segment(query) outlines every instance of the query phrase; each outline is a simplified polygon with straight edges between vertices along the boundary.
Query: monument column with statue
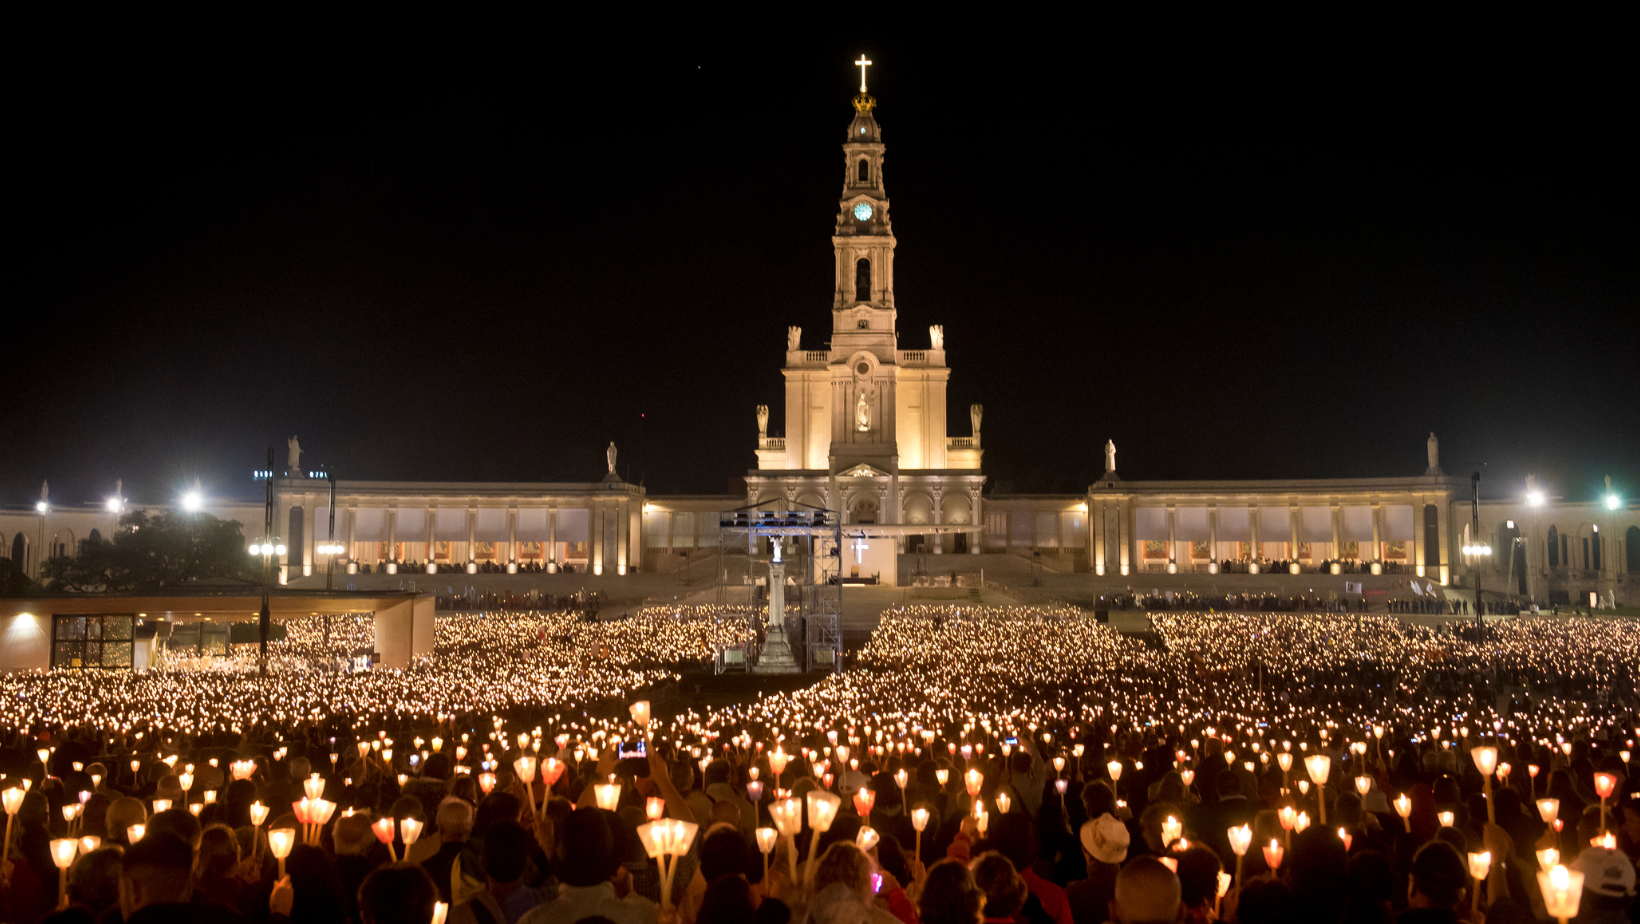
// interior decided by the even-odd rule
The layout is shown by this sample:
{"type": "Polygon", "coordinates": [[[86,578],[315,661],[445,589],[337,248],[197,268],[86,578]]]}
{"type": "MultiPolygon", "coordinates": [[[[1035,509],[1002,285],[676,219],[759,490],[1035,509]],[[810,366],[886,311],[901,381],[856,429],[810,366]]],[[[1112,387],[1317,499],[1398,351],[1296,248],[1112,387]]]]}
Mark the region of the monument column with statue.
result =
{"type": "Polygon", "coordinates": [[[777,538],[774,543],[775,559],[770,562],[768,620],[765,639],[751,672],[761,674],[799,673],[801,669],[794,656],[785,627],[784,601],[785,569],[780,557],[783,540],[777,538]]]}

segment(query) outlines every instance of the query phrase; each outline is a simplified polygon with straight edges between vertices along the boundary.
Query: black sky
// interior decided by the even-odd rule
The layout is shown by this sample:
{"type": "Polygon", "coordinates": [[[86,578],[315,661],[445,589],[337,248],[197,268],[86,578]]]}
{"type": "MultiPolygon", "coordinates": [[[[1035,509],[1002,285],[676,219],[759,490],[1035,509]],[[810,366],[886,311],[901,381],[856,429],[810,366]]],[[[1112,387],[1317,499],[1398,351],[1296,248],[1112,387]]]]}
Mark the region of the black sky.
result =
{"type": "Polygon", "coordinates": [[[1125,478],[1343,477],[1421,474],[1426,433],[1437,431],[1449,473],[1483,462],[1492,494],[1537,471],[1568,497],[1589,497],[1605,473],[1630,493],[1640,488],[1640,437],[1632,74],[1594,48],[1535,40],[1526,26],[1506,48],[1424,43],[1174,45],[1152,33],[1137,47],[1033,24],[1030,45],[999,55],[985,34],[937,39],[911,29],[722,45],[705,39],[501,50],[474,41],[345,47],[108,54],[90,47],[63,53],[52,74],[13,88],[13,243],[0,503],[28,503],[45,477],[63,502],[96,501],[119,476],[138,501],[162,502],[197,477],[214,493],[250,497],[267,447],[298,433],[311,461],[349,478],[436,480],[594,480],[609,439],[622,446],[624,474],[658,492],[724,492],[754,461],[754,404],[769,403],[782,433],[780,365],[786,324],[818,348],[829,325],[833,225],[858,54],[870,55],[896,237],[901,346],[925,347],[929,323],[944,323],[952,367],[950,432],[965,435],[969,402],[985,404],[986,470],[996,491],[1080,491],[1100,472],[1104,439],[1116,440],[1125,478]]]}

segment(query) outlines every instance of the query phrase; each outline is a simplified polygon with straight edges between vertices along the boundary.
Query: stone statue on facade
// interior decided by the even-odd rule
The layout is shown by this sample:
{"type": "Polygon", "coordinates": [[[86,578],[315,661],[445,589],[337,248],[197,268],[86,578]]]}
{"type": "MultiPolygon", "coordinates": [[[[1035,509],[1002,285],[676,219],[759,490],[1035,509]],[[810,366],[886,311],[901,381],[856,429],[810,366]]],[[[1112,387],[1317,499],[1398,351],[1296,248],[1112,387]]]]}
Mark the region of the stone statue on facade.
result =
{"type": "Polygon", "coordinates": [[[1106,473],[1109,474],[1116,472],[1116,448],[1113,441],[1108,439],[1104,450],[1106,459],[1105,466],[1106,473]]]}
{"type": "Polygon", "coordinates": [[[301,470],[300,461],[302,450],[297,436],[293,436],[287,440],[288,453],[287,466],[291,477],[300,477],[301,470]]]}
{"type": "Polygon", "coordinates": [[[934,350],[940,350],[944,349],[944,342],[943,325],[931,325],[929,328],[930,340],[930,348],[934,350]]]}
{"type": "Polygon", "coordinates": [[[983,418],[983,405],[979,404],[971,404],[970,409],[971,431],[972,436],[976,438],[980,437],[981,433],[981,426],[983,418]]]}
{"type": "Polygon", "coordinates": [[[611,441],[606,451],[606,458],[609,476],[615,475],[618,452],[615,442],[611,441]]]}
{"type": "Polygon", "coordinates": [[[759,436],[760,440],[767,438],[767,428],[769,417],[769,406],[760,404],[756,406],[756,418],[759,436]]]}
{"type": "Polygon", "coordinates": [[[1439,449],[1438,439],[1432,431],[1427,441],[1428,468],[1425,475],[1433,476],[1442,474],[1438,463],[1439,449]]]}
{"type": "Polygon", "coordinates": [[[801,335],[801,327],[797,326],[789,326],[787,329],[787,351],[796,351],[800,350],[801,335]]]}
{"type": "Polygon", "coordinates": [[[866,389],[858,389],[855,411],[855,424],[858,432],[867,432],[871,430],[871,409],[867,398],[866,389]]]}

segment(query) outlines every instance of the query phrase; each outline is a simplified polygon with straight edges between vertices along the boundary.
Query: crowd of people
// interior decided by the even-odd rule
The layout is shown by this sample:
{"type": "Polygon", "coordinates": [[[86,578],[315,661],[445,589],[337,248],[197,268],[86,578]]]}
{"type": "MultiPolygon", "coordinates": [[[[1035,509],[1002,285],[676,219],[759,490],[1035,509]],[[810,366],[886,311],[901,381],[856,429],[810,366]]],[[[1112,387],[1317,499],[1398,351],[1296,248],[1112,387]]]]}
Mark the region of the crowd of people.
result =
{"type": "Polygon", "coordinates": [[[1101,603],[1108,603],[1113,608],[1124,610],[1195,612],[1209,611],[1264,612],[1365,612],[1368,605],[1362,595],[1331,596],[1325,597],[1315,593],[1300,594],[1258,593],[1201,593],[1193,591],[1169,591],[1147,593],[1128,593],[1101,598],[1101,603]]]}
{"type": "Polygon", "coordinates": [[[436,610],[495,613],[502,612],[562,611],[583,615],[588,618],[596,617],[607,601],[602,591],[587,591],[583,589],[571,594],[546,593],[536,589],[515,592],[509,589],[497,591],[481,591],[469,585],[459,591],[448,585],[443,591],[434,590],[436,610]]]}
{"type": "MultiPolygon", "coordinates": [[[[1354,559],[1325,559],[1318,563],[1301,563],[1301,572],[1331,573],[1332,566],[1337,564],[1342,574],[1372,574],[1372,565],[1377,564],[1381,574],[1411,573],[1416,569],[1401,561],[1387,561],[1373,562],[1354,559]]],[[[1262,574],[1289,573],[1293,562],[1288,560],[1260,559],[1257,563],[1262,574]]],[[[1226,559],[1219,562],[1220,573],[1251,573],[1251,566],[1254,562],[1250,559],[1226,559]]]]}
{"type": "MultiPolygon", "coordinates": [[[[467,562],[435,561],[433,574],[468,574],[467,562]]],[[[426,562],[411,560],[401,562],[392,562],[396,567],[395,572],[401,574],[428,574],[426,562]]],[[[490,560],[474,563],[476,569],[474,573],[495,574],[509,573],[506,564],[490,560]]],[[[358,572],[365,574],[375,573],[382,574],[388,573],[388,560],[378,560],[373,564],[369,562],[358,562],[358,572]]],[[[538,561],[519,561],[516,573],[547,573],[547,565],[538,561]]],[[[564,562],[557,565],[561,573],[574,573],[577,569],[573,563],[564,562]]]]}
{"type": "MultiPolygon", "coordinates": [[[[0,921],[487,922],[491,924],[1146,924],[1150,922],[1637,921],[1633,861],[1640,856],[1640,785],[1628,772],[1640,720],[1640,623],[1614,620],[1513,620],[1490,626],[1483,637],[1407,624],[1388,616],[1157,611],[1153,638],[1128,638],[1066,607],[917,606],[887,612],[850,669],[805,687],[734,704],[654,712],[634,694],[747,631],[737,609],[670,607],[598,624],[545,614],[440,617],[436,655],[406,671],[336,681],[277,671],[271,680],[59,673],[0,681],[0,765],[8,822],[0,921]]],[[[304,651],[360,636],[363,626],[333,627],[329,643],[306,623],[283,643],[304,651]]]]}

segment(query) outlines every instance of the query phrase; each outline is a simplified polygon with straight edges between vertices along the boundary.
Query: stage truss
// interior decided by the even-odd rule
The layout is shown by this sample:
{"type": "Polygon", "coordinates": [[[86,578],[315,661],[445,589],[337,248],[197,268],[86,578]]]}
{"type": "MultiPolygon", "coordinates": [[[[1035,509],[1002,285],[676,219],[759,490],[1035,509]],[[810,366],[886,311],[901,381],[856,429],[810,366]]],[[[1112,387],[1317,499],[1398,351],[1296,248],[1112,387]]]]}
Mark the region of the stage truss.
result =
{"type": "MultiPolygon", "coordinates": [[[[843,529],[839,513],[797,502],[795,509],[770,509],[781,502],[772,500],[721,513],[718,552],[717,604],[722,605],[750,605],[766,615],[768,567],[774,562],[773,544],[779,542],[786,576],[785,619],[788,639],[801,639],[803,670],[841,670],[842,640],[840,626],[843,529]]],[[[748,617],[755,637],[759,637],[765,616],[748,617]]]]}

